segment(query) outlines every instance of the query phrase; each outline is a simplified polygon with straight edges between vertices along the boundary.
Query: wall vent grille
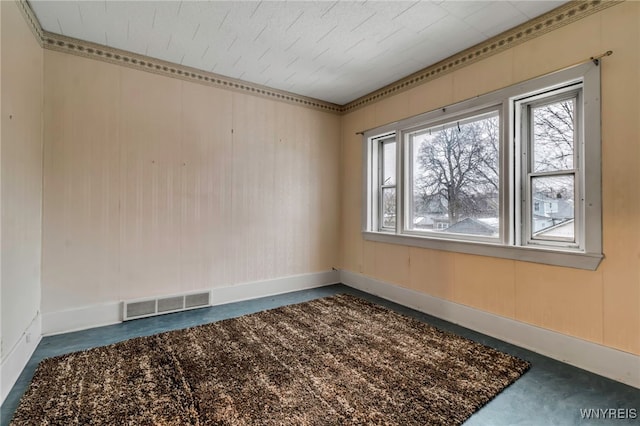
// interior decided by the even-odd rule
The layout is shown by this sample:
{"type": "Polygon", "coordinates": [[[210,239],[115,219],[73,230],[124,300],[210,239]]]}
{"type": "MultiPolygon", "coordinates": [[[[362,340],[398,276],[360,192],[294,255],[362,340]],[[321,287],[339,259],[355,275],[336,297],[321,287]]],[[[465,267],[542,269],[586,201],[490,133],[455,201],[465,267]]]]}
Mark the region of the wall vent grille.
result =
{"type": "Polygon", "coordinates": [[[141,318],[193,309],[210,306],[210,292],[195,293],[178,295],[149,299],[139,300],[123,301],[123,321],[131,320],[141,318]]]}

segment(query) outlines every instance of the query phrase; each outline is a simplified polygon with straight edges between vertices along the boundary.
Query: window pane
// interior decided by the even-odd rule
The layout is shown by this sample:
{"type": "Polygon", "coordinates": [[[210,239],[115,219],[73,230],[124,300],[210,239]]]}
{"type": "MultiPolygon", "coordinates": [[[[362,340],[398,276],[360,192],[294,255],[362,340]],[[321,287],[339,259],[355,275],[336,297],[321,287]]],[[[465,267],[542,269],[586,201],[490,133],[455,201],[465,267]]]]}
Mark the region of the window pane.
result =
{"type": "Polygon", "coordinates": [[[499,115],[496,111],[412,133],[409,137],[412,171],[408,187],[412,194],[412,209],[409,223],[410,229],[451,234],[466,234],[495,237],[499,236],[499,115]]]}
{"type": "Polygon", "coordinates": [[[533,130],[534,134],[533,153],[534,160],[533,171],[538,172],[569,170],[574,168],[574,122],[575,98],[533,108],[533,130]]]}
{"type": "Polygon", "coordinates": [[[537,239],[566,240],[573,241],[575,237],[574,204],[574,175],[569,175],[537,177],[532,178],[532,221],[531,226],[533,237],[537,239]]]}
{"type": "Polygon", "coordinates": [[[382,228],[395,228],[396,224],[396,188],[383,188],[382,191],[382,228]]]}
{"type": "Polygon", "coordinates": [[[396,177],[396,142],[384,142],[383,145],[383,164],[382,185],[395,185],[396,177]]]}

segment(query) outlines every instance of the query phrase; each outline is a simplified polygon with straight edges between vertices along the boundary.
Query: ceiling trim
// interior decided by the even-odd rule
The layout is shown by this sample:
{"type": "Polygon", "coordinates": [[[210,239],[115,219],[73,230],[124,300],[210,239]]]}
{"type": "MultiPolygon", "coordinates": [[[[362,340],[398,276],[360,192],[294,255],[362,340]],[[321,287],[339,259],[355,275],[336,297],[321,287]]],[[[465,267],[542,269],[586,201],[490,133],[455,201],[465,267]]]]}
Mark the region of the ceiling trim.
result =
{"type": "Polygon", "coordinates": [[[397,94],[486,58],[576,21],[599,11],[623,2],[625,0],[574,0],[551,11],[460,52],[417,72],[342,106],[342,113],[348,113],[380,100],[397,94]]]}
{"type": "Polygon", "coordinates": [[[43,31],[43,47],[47,49],[99,60],[161,75],[193,82],[209,86],[241,92],[272,99],[319,110],[338,114],[342,112],[342,107],[335,104],[256,84],[185,66],[122,50],[57,34],[43,31]]]}
{"type": "Polygon", "coordinates": [[[449,57],[439,62],[344,105],[339,105],[252,83],[122,50],[49,32],[43,30],[37,18],[26,0],[16,0],[25,19],[41,46],[47,49],[103,61],[157,74],[219,88],[237,91],[336,114],[345,114],[361,108],[385,98],[392,96],[491,56],[624,1],[625,0],[574,0],[547,13],[449,57]]]}
{"type": "Polygon", "coordinates": [[[157,74],[219,88],[248,93],[253,95],[336,114],[340,114],[343,110],[340,105],[244,81],[150,57],[115,48],[57,34],[43,30],[35,14],[26,0],[16,0],[23,15],[37,40],[43,48],[107,62],[157,74]]]}
{"type": "Polygon", "coordinates": [[[43,46],[43,30],[38,20],[30,6],[26,0],[16,0],[18,7],[28,25],[41,47],[43,46]]]}

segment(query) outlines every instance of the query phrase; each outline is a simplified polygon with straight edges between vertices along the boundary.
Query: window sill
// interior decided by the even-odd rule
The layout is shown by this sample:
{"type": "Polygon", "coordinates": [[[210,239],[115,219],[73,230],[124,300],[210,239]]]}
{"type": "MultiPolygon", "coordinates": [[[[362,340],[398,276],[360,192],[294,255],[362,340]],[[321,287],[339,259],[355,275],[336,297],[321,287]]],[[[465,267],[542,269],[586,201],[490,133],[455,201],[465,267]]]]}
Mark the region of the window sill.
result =
{"type": "Polygon", "coordinates": [[[588,270],[596,270],[604,256],[596,253],[585,253],[566,250],[556,250],[545,248],[510,246],[478,242],[472,242],[431,238],[416,236],[364,231],[363,236],[365,240],[379,242],[462,253],[523,261],[588,270]]]}

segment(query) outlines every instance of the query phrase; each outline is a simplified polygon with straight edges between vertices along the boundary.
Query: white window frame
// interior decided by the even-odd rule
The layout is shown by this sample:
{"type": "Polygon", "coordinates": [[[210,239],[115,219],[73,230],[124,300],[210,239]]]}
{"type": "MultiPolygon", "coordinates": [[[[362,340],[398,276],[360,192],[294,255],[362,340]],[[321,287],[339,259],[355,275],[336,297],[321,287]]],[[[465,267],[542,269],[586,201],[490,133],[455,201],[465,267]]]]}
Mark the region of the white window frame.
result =
{"type": "MultiPolygon", "coordinates": [[[[476,108],[472,108],[458,112],[446,114],[444,119],[436,119],[425,124],[402,130],[401,132],[403,144],[400,148],[403,156],[403,160],[402,164],[405,165],[402,182],[403,184],[402,199],[404,211],[401,230],[403,234],[455,240],[459,240],[463,238],[467,241],[494,243],[503,243],[506,233],[503,226],[500,227],[498,237],[486,237],[474,235],[468,235],[437,233],[437,234],[414,230],[410,229],[407,225],[410,221],[411,209],[411,197],[407,197],[406,194],[409,188],[404,188],[413,172],[409,159],[411,154],[410,149],[409,136],[413,133],[422,129],[435,127],[442,124],[460,121],[494,111],[498,113],[501,132],[503,128],[503,116],[501,104],[491,104],[476,108]]],[[[505,184],[501,175],[499,184],[501,191],[505,184]]],[[[507,215],[507,211],[499,211],[501,219],[507,215]]],[[[504,160],[501,151],[498,161],[503,164],[504,160]]],[[[501,210],[504,203],[500,202],[501,210]]],[[[442,113],[446,113],[450,106],[442,113]]],[[[500,166],[501,171],[504,168],[500,166]]]]}
{"type": "Polygon", "coordinates": [[[595,62],[588,62],[464,101],[364,132],[363,166],[363,236],[366,240],[518,260],[592,270],[596,270],[603,257],[602,246],[600,87],[600,67],[595,62]],[[496,239],[441,233],[412,232],[404,227],[408,217],[409,199],[404,195],[409,176],[407,135],[417,129],[431,126],[439,122],[448,122],[457,117],[467,117],[492,109],[499,110],[501,135],[499,159],[500,165],[500,237],[496,239]],[[581,100],[577,103],[581,116],[576,130],[574,169],[576,174],[574,192],[575,232],[576,242],[571,244],[561,241],[527,239],[529,216],[533,203],[528,191],[523,155],[528,149],[522,147],[528,142],[522,138],[520,109],[539,95],[567,87],[567,92],[575,89],[579,84],[581,100]],[[396,229],[380,229],[378,225],[377,188],[377,153],[371,141],[394,135],[396,140],[396,229]]]}
{"type": "Polygon", "coordinates": [[[583,192],[584,168],[581,164],[584,137],[581,125],[584,121],[582,104],[583,90],[583,83],[576,83],[552,92],[535,95],[521,99],[515,100],[516,122],[520,122],[520,129],[515,128],[515,146],[521,160],[516,166],[516,175],[520,174],[520,192],[526,194],[522,199],[522,208],[516,212],[517,221],[521,224],[520,232],[516,234],[517,244],[528,245],[567,247],[582,250],[582,226],[584,213],[583,192]],[[576,98],[575,114],[578,126],[574,127],[574,156],[572,169],[536,173],[531,170],[533,159],[533,139],[531,135],[531,107],[548,104],[557,101],[576,98]],[[533,200],[531,182],[533,177],[558,176],[573,175],[574,179],[574,226],[575,230],[574,241],[570,242],[552,238],[543,239],[534,237],[531,227],[532,220],[533,200]]]}
{"type": "Polygon", "coordinates": [[[386,227],[384,224],[384,189],[394,189],[396,193],[396,207],[397,205],[398,184],[397,175],[397,148],[395,154],[396,158],[396,174],[394,184],[388,184],[383,181],[384,177],[385,157],[385,144],[396,144],[397,147],[397,141],[394,135],[388,135],[376,139],[375,143],[377,144],[376,151],[377,149],[378,166],[377,177],[378,193],[377,195],[378,199],[377,203],[378,213],[378,229],[380,232],[391,231],[395,231],[397,228],[397,207],[396,210],[396,226],[392,227],[386,227]]]}

